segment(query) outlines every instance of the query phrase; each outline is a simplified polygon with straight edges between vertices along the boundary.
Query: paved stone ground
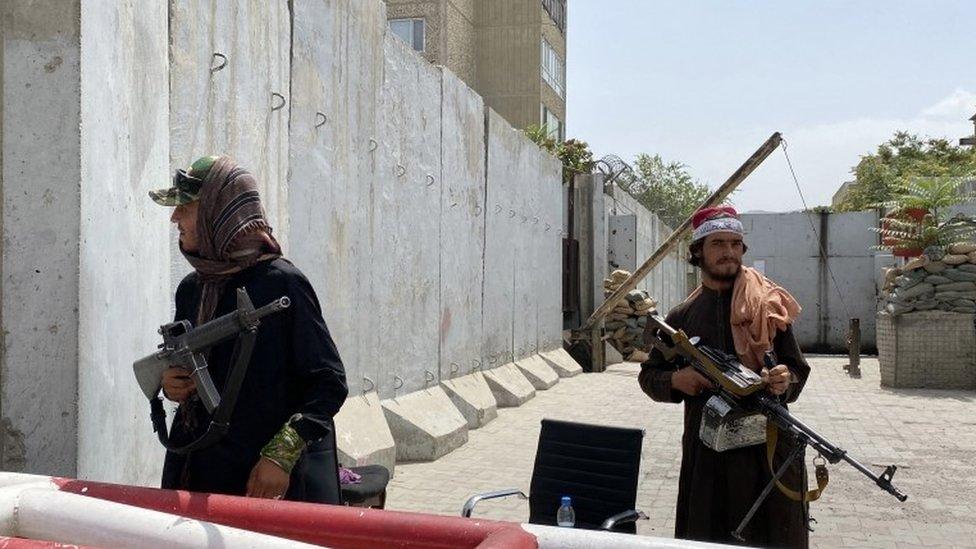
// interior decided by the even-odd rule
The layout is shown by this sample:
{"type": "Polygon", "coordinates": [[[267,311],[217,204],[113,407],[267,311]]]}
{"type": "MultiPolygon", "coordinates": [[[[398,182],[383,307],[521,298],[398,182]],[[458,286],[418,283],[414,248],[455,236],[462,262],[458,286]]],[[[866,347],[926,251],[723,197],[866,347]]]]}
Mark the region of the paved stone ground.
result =
{"type": "MultiPolygon", "coordinates": [[[[844,370],[845,357],[809,357],[813,374],[798,402],[790,408],[800,418],[875,471],[890,463],[900,466],[894,483],[910,496],[908,502],[900,503],[847,465],[831,465],[831,484],[820,501],[813,504],[811,515],[818,520],[810,539],[814,547],[976,547],[976,391],[896,390],[880,387],[877,359],[865,358],[862,363],[863,379],[850,379],[844,370]]],[[[604,374],[585,374],[565,379],[519,408],[501,409],[497,419],[479,430],[471,431],[468,444],[433,463],[398,464],[389,492],[387,508],[455,515],[470,494],[511,487],[528,491],[541,418],[554,418],[646,429],[638,504],[651,518],[640,523],[639,534],[666,537],[673,536],[681,428],[681,406],[651,402],[637,387],[637,364],[615,365],[604,374]]],[[[476,516],[523,522],[528,519],[528,503],[511,499],[480,503],[476,516]]]]}

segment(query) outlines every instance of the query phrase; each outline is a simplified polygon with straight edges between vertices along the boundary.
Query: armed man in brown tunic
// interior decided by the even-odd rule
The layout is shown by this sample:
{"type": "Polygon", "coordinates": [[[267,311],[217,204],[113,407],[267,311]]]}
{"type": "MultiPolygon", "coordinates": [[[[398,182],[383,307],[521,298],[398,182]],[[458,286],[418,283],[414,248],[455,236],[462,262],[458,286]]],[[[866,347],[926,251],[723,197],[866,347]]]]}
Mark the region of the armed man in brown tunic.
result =
{"type": "MultiPolygon", "coordinates": [[[[755,270],[741,265],[741,259],[747,248],[743,240],[743,228],[734,209],[725,207],[700,210],[694,217],[690,262],[702,270],[702,284],[687,300],[670,311],[665,320],[670,326],[702,339],[700,343],[738,356],[743,364],[760,372],[770,391],[787,403],[797,399],[810,371],[793,335],[792,324],[800,309],[793,297],[755,270]],[[763,355],[772,351],[777,366],[763,368],[763,355]]],[[[642,365],[639,379],[642,390],[657,402],[684,403],[684,429],[674,537],[714,542],[737,543],[731,535],[771,477],[765,443],[717,452],[709,448],[698,438],[703,409],[712,393],[710,381],[691,367],[678,367],[655,349],[642,365]]],[[[807,504],[791,500],[774,488],[742,535],[749,545],[769,547],[808,547],[807,504]]],[[[788,487],[804,493],[806,477],[802,459],[796,459],[781,481],[788,487]]],[[[776,447],[777,467],[793,447],[793,440],[781,433],[776,447]]]]}

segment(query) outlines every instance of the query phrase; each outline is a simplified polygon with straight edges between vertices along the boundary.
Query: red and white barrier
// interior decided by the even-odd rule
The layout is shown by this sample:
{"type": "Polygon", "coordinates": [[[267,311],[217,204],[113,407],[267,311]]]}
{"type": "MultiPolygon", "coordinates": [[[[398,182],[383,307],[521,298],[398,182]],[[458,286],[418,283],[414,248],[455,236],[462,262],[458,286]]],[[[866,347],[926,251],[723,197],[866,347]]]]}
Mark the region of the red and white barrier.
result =
{"type": "Polygon", "coordinates": [[[720,546],[687,541],[466,518],[185,492],[11,473],[0,473],[0,548],[52,548],[78,544],[96,547],[294,547],[328,546],[335,549],[388,548],[411,549],[547,549],[551,548],[684,549],[720,546]]]}
{"type": "Polygon", "coordinates": [[[28,539],[6,541],[8,547],[56,547],[76,546],[149,548],[168,547],[181,548],[220,547],[276,548],[313,547],[307,544],[202,520],[188,519],[161,512],[89,497],[83,495],[60,490],[60,479],[5,473],[0,475],[0,535],[28,539]]]}

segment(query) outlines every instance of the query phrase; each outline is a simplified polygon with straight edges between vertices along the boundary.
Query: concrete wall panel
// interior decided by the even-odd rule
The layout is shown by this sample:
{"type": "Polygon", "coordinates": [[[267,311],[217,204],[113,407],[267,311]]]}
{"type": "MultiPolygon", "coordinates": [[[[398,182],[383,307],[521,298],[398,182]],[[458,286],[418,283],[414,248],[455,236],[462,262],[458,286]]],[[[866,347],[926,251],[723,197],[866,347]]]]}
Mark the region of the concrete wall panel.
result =
{"type": "Polygon", "coordinates": [[[380,367],[372,358],[367,333],[376,316],[371,303],[371,249],[375,219],[371,200],[378,145],[376,138],[383,69],[383,40],[386,24],[381,4],[348,0],[340,2],[296,2],[292,70],[292,97],[289,196],[292,238],[290,255],[309,278],[322,304],[324,315],[344,363],[351,394],[374,390],[380,367]]]}
{"type": "Polygon", "coordinates": [[[533,348],[537,342],[537,317],[538,289],[536,285],[538,260],[534,243],[535,230],[537,226],[534,222],[539,201],[539,162],[538,147],[519,133],[517,140],[516,187],[513,191],[516,216],[511,219],[514,229],[515,240],[513,246],[515,257],[513,326],[513,350],[516,360],[534,353],[533,348]]]}
{"type": "Polygon", "coordinates": [[[500,115],[488,108],[487,123],[487,167],[486,234],[484,296],[484,333],[485,351],[488,356],[488,367],[494,368],[512,360],[513,346],[512,318],[514,305],[515,233],[518,212],[515,201],[515,182],[517,175],[518,155],[521,151],[520,142],[516,133],[500,115]]]}
{"type": "Polygon", "coordinates": [[[559,231],[562,224],[563,210],[562,195],[562,169],[561,162],[550,154],[540,150],[541,159],[539,176],[542,184],[540,198],[540,222],[538,230],[542,263],[538,277],[540,290],[539,321],[539,349],[545,351],[562,348],[562,243],[559,231]]]}
{"type": "Polygon", "coordinates": [[[483,366],[486,361],[482,336],[484,259],[485,241],[485,150],[484,107],[482,99],[450,71],[442,70],[443,105],[441,151],[442,155],[440,275],[440,361],[440,379],[444,380],[463,375],[483,366]]]}
{"type": "Polygon", "coordinates": [[[438,366],[440,207],[441,186],[441,79],[438,71],[391,33],[387,33],[384,44],[385,60],[377,155],[378,159],[373,201],[376,217],[372,263],[374,309],[377,314],[368,331],[375,361],[385,363],[387,369],[378,381],[381,398],[388,398],[436,385],[438,366]]]}
{"type": "Polygon", "coordinates": [[[868,229],[877,224],[877,214],[873,212],[831,214],[826,217],[829,271],[821,266],[818,236],[822,228],[820,215],[801,212],[774,214],[746,214],[742,216],[750,249],[743,264],[751,266],[758,260],[764,261],[766,275],[792,293],[804,309],[794,328],[801,347],[844,352],[850,316],[860,318],[863,347],[867,349],[875,347],[875,317],[877,293],[875,251],[870,248],[877,243],[877,235],[868,229]]]}
{"type": "MultiPolygon", "coordinates": [[[[187,167],[195,158],[208,154],[228,154],[255,175],[263,203],[278,239],[288,252],[288,120],[289,116],[290,18],[287,0],[274,0],[259,2],[228,2],[217,0],[170,0],[171,97],[170,118],[172,144],[170,162],[173,167],[187,167]]],[[[172,274],[175,285],[191,269],[180,254],[174,235],[172,245],[173,257],[172,274]]],[[[166,180],[157,175],[157,181],[164,185],[166,180]]],[[[313,9],[300,3],[297,9],[313,9]]]]}
{"type": "Polygon", "coordinates": [[[157,327],[167,319],[172,297],[169,286],[168,211],[149,201],[147,193],[169,169],[168,95],[164,85],[168,70],[166,4],[84,0],[81,12],[81,173],[79,287],[78,477],[130,484],[158,484],[163,453],[148,420],[149,405],[133,377],[131,362],[154,351],[159,341],[157,327]]]}
{"type": "Polygon", "coordinates": [[[0,311],[3,335],[0,356],[0,414],[0,470],[64,475],[75,475],[76,444],[77,344],[79,188],[79,1],[51,4],[45,9],[26,1],[6,1],[0,4],[0,119],[2,138],[0,185],[2,200],[2,285],[0,311]]]}

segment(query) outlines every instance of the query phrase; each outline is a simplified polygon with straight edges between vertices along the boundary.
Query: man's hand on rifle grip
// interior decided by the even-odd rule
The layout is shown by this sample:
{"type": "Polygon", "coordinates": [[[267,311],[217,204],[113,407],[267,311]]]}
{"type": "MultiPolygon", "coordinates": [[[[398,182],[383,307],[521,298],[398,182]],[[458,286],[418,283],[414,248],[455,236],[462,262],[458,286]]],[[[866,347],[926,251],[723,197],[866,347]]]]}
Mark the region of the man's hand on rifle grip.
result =
{"type": "Polygon", "coordinates": [[[191,379],[187,370],[181,367],[170,367],[162,374],[161,384],[164,396],[170,400],[181,403],[186,400],[196,392],[195,382],[191,379]]]}
{"type": "Polygon", "coordinates": [[[763,368],[760,373],[762,381],[767,384],[768,391],[772,394],[778,396],[784,394],[789,387],[791,376],[787,366],[781,364],[770,368],[763,368]]]}
{"type": "Polygon", "coordinates": [[[692,367],[684,367],[672,373],[671,380],[672,389],[679,391],[690,396],[696,396],[706,390],[714,388],[713,383],[706,377],[697,371],[692,367]]]}

